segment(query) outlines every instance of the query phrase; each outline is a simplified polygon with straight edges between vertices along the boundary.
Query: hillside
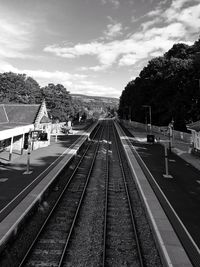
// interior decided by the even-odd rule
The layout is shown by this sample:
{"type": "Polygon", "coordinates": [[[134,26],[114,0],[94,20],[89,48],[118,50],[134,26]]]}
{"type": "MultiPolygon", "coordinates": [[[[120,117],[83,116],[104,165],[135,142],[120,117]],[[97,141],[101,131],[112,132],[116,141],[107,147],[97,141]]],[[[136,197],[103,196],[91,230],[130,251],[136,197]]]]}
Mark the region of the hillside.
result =
{"type": "Polygon", "coordinates": [[[86,113],[88,118],[92,117],[107,116],[112,116],[110,115],[117,111],[119,103],[119,99],[115,98],[105,97],[94,96],[90,96],[78,94],[71,94],[72,100],[72,101],[78,110],[81,111],[82,115],[84,113],[86,113]]]}
{"type": "Polygon", "coordinates": [[[89,103],[93,104],[96,103],[98,105],[102,105],[100,104],[107,106],[114,107],[118,106],[119,102],[119,99],[115,98],[106,97],[94,96],[90,96],[78,94],[71,94],[72,98],[72,99],[81,101],[81,102],[85,103],[89,103]]]}

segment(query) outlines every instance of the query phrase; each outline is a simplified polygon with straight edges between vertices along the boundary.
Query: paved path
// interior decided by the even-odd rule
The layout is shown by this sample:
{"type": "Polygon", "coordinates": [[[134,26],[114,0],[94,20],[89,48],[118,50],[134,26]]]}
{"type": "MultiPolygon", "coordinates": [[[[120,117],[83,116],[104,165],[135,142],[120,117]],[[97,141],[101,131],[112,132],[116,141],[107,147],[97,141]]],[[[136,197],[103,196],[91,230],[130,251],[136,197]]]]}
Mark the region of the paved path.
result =
{"type": "MultiPolygon", "coordinates": [[[[192,165],[199,170],[200,170],[200,157],[197,156],[193,154],[191,154],[191,145],[190,143],[179,140],[174,139],[172,142],[172,152],[173,152],[190,164],[192,165]]],[[[147,141],[147,132],[141,129],[131,127],[131,128],[128,129],[134,134],[135,138],[138,142],[141,142],[146,143],[147,141]]],[[[168,137],[158,133],[152,133],[155,135],[156,141],[156,143],[158,139],[160,143],[164,145],[167,140],[168,142],[169,138],[168,137]]]]}
{"type": "Polygon", "coordinates": [[[169,169],[169,174],[174,178],[170,179],[164,178],[164,174],[166,174],[165,167],[165,160],[163,147],[167,142],[167,137],[159,134],[155,134],[156,137],[163,146],[159,145],[159,143],[153,144],[147,143],[146,132],[140,129],[134,128],[133,127],[128,130],[135,136],[131,138],[132,144],[144,162],[172,206],[186,227],[200,249],[200,215],[199,211],[200,203],[200,159],[192,154],[189,154],[190,144],[182,141],[174,140],[172,150],[173,153],[169,153],[169,159],[168,163],[169,169]]]}
{"type": "Polygon", "coordinates": [[[81,135],[73,135],[61,136],[58,138],[58,142],[55,142],[54,136],[51,140],[51,144],[47,147],[42,148],[32,151],[31,150],[30,163],[30,169],[32,173],[27,175],[23,173],[27,170],[27,154],[25,151],[24,155],[15,154],[15,155],[11,161],[6,160],[5,153],[9,153],[3,151],[4,155],[0,154],[0,210],[3,208],[17,195],[34,180],[39,177],[41,179],[62,159],[62,155],[65,150],[71,146],[74,141],[81,135]]]}

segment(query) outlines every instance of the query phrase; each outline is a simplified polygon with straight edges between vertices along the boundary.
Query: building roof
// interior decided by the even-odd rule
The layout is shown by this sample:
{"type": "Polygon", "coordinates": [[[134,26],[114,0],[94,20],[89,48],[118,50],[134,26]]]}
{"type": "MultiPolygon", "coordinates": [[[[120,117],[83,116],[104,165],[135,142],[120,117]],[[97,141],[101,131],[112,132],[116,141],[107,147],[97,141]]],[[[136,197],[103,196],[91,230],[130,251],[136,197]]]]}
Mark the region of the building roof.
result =
{"type": "Polygon", "coordinates": [[[36,123],[42,123],[49,122],[48,113],[47,115],[45,101],[43,101],[42,104],[0,104],[0,131],[17,127],[25,125],[30,125],[36,123]]]}
{"type": "Polygon", "coordinates": [[[0,105],[0,123],[8,123],[8,119],[6,114],[4,105],[0,105]]]}
{"type": "Polygon", "coordinates": [[[194,130],[198,132],[199,130],[200,132],[200,120],[195,122],[194,122],[187,125],[187,129],[192,130],[194,130]]]}
{"type": "Polygon", "coordinates": [[[38,113],[40,106],[41,105],[16,104],[4,104],[5,110],[6,113],[8,118],[8,122],[12,123],[27,124],[32,124],[34,123],[38,113]]]}

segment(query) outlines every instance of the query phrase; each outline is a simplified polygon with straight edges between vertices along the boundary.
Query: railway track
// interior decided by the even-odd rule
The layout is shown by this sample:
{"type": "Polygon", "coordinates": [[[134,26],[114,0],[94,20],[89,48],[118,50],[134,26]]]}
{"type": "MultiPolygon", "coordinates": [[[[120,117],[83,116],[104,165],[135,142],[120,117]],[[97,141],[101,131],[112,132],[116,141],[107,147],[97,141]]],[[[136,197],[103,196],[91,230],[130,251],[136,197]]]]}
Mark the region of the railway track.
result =
{"type": "Polygon", "coordinates": [[[69,242],[80,208],[82,204],[87,185],[91,175],[95,160],[98,150],[99,142],[103,131],[102,127],[99,127],[95,136],[93,140],[95,144],[94,146],[90,145],[85,152],[79,163],[75,169],[59,198],[52,209],[49,215],[42,226],[36,237],[30,246],[26,254],[22,260],[19,266],[62,266],[63,261],[69,242]]]}
{"type": "MultiPolygon", "coordinates": [[[[126,135],[129,137],[128,142],[133,154],[134,154],[149,183],[154,191],[157,197],[175,230],[175,231],[179,238],[192,263],[192,266],[200,266],[200,256],[198,243],[195,243],[194,238],[195,237],[190,234],[190,226],[192,229],[192,226],[188,225],[189,229],[186,228],[184,224],[184,215],[183,218],[183,222],[181,219],[178,214],[178,210],[177,208],[177,212],[173,206],[173,200],[171,204],[167,197],[167,189],[165,193],[165,188],[161,188],[161,185],[159,184],[159,180],[156,181],[156,180],[152,174],[150,174],[154,172],[154,167],[149,164],[145,163],[145,158],[143,158],[142,153],[137,152],[133,147],[136,146],[136,142],[133,140],[133,136],[129,131],[129,130],[122,126],[121,126],[126,135]]],[[[178,194],[176,197],[179,198],[178,194]]],[[[176,198],[175,201],[176,203],[176,198]]]]}
{"type": "Polygon", "coordinates": [[[112,127],[111,141],[112,145],[112,155],[108,156],[109,146],[109,142],[107,148],[107,164],[106,191],[104,231],[104,238],[103,261],[103,266],[144,266],[141,248],[138,235],[137,228],[132,210],[126,178],[126,174],[125,174],[119,147],[119,140],[117,140],[116,131],[114,127],[112,127]]]}
{"type": "MultiPolygon", "coordinates": [[[[8,265],[13,267],[18,266],[57,266],[101,266],[105,267],[110,266],[141,266],[158,267],[162,266],[147,219],[144,208],[139,196],[124,155],[124,152],[112,120],[106,120],[101,122],[95,133],[92,136],[88,146],[67,181],[59,197],[52,207],[49,207],[49,213],[32,241],[25,245],[26,249],[19,261],[19,263],[8,265]]],[[[24,237],[23,242],[26,242],[26,237],[24,237]]]]}

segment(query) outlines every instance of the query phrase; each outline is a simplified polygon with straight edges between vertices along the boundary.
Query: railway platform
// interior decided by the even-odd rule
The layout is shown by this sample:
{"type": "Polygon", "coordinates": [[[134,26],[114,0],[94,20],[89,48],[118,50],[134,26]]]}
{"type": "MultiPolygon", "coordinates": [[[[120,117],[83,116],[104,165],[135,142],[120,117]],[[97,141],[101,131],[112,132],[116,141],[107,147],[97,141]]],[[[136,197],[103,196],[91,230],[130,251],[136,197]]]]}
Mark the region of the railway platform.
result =
{"type": "MultiPolygon", "coordinates": [[[[80,139],[81,133],[77,133],[77,136],[74,135],[67,138],[60,139],[58,142],[52,142],[51,146],[32,152],[31,159],[31,170],[33,171],[30,175],[23,174],[26,169],[27,154],[22,157],[14,159],[12,168],[5,164],[1,169],[4,173],[2,181],[2,186],[9,186],[9,194],[2,188],[0,188],[0,202],[2,207],[6,207],[6,200],[7,203],[11,202],[13,192],[22,192],[24,188],[19,186],[22,182],[25,189],[27,184],[30,184],[37,177],[41,178],[41,180],[23,200],[14,208],[13,212],[9,213],[0,223],[0,245],[4,243],[12,233],[16,232],[20,220],[29,211],[31,206],[40,198],[48,186],[57,175],[72,155],[76,152],[80,145],[80,139]]],[[[163,257],[164,266],[172,267],[173,266],[187,267],[192,266],[173,230],[157,200],[155,205],[156,198],[150,186],[146,180],[139,164],[133,156],[130,160],[134,167],[134,172],[140,181],[141,184],[137,187],[143,187],[142,195],[146,191],[146,195],[144,195],[144,200],[146,201],[147,212],[152,221],[152,225],[156,230],[155,235],[163,257]]],[[[138,129],[134,129],[134,136],[135,146],[138,152],[140,151],[146,158],[153,158],[153,151],[149,151],[148,149],[153,149],[152,145],[146,144],[146,133],[138,131],[138,129]],[[141,146],[146,145],[149,147],[147,148],[141,146]],[[152,157],[148,157],[150,154],[152,157]]],[[[183,147],[184,146],[179,146],[177,151],[181,151],[181,155],[187,154],[183,147]]],[[[165,181],[163,186],[167,187],[166,183],[171,183],[171,180],[165,181]]],[[[0,216],[3,215],[4,208],[1,208],[0,212],[0,216]]],[[[86,133],[82,135],[86,135],[93,130],[92,129],[86,133]]],[[[154,169],[158,167],[151,163],[154,169]]],[[[160,176],[155,178],[159,180],[160,176]]],[[[174,190],[171,194],[173,195],[174,190]]]]}
{"type": "Polygon", "coordinates": [[[72,158],[77,152],[82,145],[88,138],[93,129],[96,127],[96,123],[95,123],[86,130],[77,131],[72,135],[60,135],[55,143],[55,137],[52,137],[50,146],[31,151],[29,174],[26,174],[27,168],[27,153],[21,156],[16,155],[11,162],[7,161],[5,157],[0,158],[0,203],[0,248],[6,242],[11,235],[13,235],[21,221],[36,202],[40,200],[45,191],[55,178],[72,158]]]}
{"type": "MultiPolygon", "coordinates": [[[[174,139],[172,141],[171,151],[184,160],[188,163],[190,164],[200,171],[200,157],[197,156],[193,154],[191,154],[191,144],[188,142],[180,140],[174,139]]],[[[131,127],[133,128],[128,128],[130,132],[134,135],[136,141],[143,143],[147,143],[147,132],[138,128],[135,128],[131,127]]],[[[169,140],[168,136],[162,135],[164,134],[155,133],[154,136],[155,134],[156,142],[160,142],[163,146],[169,140]]]]}
{"type": "MultiPolygon", "coordinates": [[[[147,201],[147,206],[153,203],[151,197],[149,197],[149,190],[154,190],[158,192],[156,194],[159,199],[160,203],[164,208],[165,205],[165,212],[170,219],[170,223],[173,227],[175,232],[188,253],[193,263],[192,266],[199,266],[200,256],[200,246],[199,223],[200,217],[198,212],[200,203],[199,193],[200,187],[199,170],[200,172],[200,159],[196,156],[190,153],[190,145],[189,143],[177,140],[173,140],[171,151],[173,153],[168,153],[168,172],[170,176],[166,177],[165,153],[164,146],[168,146],[168,137],[161,134],[154,134],[158,142],[152,143],[147,143],[147,135],[146,131],[133,127],[127,129],[133,136],[129,135],[129,139],[135,152],[136,157],[140,167],[142,166],[142,170],[146,177],[145,179],[150,184],[152,189],[147,189],[144,187],[145,201],[147,201]],[[154,188],[158,186],[159,192],[154,188]]],[[[179,266],[185,266],[184,261],[181,263],[180,259],[184,259],[176,256],[181,251],[180,247],[176,252],[176,245],[171,237],[173,236],[167,229],[164,221],[161,218],[158,222],[158,227],[163,235],[165,247],[169,250],[169,254],[174,261],[178,260],[180,262],[179,266]]],[[[160,214],[160,209],[157,205],[152,204],[152,208],[155,206],[155,214],[154,219],[157,220],[157,214],[160,214]]],[[[143,181],[140,176],[139,179],[142,187],[144,186],[143,181]]]]}

